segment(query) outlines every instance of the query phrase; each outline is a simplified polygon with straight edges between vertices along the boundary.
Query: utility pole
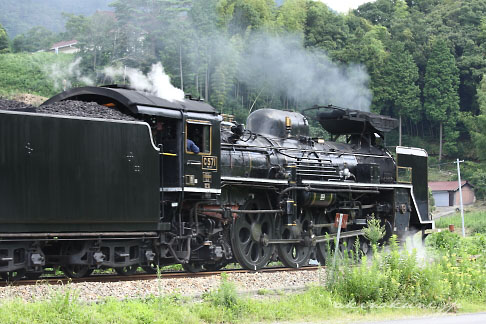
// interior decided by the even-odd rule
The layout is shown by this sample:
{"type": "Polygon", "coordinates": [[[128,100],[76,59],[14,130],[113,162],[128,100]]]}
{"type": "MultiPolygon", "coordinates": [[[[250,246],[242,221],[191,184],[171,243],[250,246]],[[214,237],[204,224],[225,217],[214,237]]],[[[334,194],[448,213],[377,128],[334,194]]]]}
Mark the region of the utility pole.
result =
{"type": "Polygon", "coordinates": [[[399,146],[402,146],[402,117],[400,113],[399,118],[399,146]]]}
{"type": "Polygon", "coordinates": [[[182,46],[180,43],[179,52],[179,59],[180,77],[180,88],[183,92],[184,90],[183,78],[182,61],[182,46]]]}
{"type": "Polygon", "coordinates": [[[460,163],[464,162],[464,160],[460,161],[461,160],[457,159],[457,164],[458,182],[459,187],[460,203],[461,216],[462,224],[462,236],[465,237],[464,214],[463,205],[462,191],[461,184],[460,166],[460,163]]]}

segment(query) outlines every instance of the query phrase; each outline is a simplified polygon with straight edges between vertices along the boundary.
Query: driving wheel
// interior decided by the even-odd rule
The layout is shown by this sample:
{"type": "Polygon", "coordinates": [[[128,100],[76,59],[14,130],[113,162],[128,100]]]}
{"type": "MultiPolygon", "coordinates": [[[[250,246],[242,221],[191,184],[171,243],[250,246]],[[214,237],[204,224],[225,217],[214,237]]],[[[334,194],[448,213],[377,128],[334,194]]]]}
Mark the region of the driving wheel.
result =
{"type": "Polygon", "coordinates": [[[253,213],[239,214],[239,217],[234,220],[231,233],[231,239],[233,252],[236,259],[242,267],[251,270],[257,270],[267,265],[273,253],[273,246],[265,246],[262,242],[262,238],[273,239],[273,215],[269,214],[259,213],[258,211],[264,209],[265,205],[258,199],[251,199],[241,208],[244,210],[256,211],[253,213]]]}
{"type": "MultiPolygon", "coordinates": [[[[329,255],[329,248],[333,254],[334,250],[334,240],[330,240],[332,241],[317,243],[316,246],[316,257],[318,262],[322,265],[325,266],[329,255]]],[[[330,227],[321,227],[314,231],[315,236],[323,236],[327,234],[333,234],[337,232],[337,229],[332,226],[330,227]]],[[[315,217],[315,224],[326,224],[331,223],[330,219],[326,215],[322,214],[315,217]]]]}
{"type": "MultiPolygon", "coordinates": [[[[306,245],[304,242],[301,243],[278,244],[277,247],[278,256],[281,262],[287,267],[298,268],[307,265],[312,252],[312,247],[309,241],[306,245]]],[[[293,224],[287,224],[282,217],[279,220],[279,224],[278,228],[281,234],[281,239],[302,239],[307,236],[309,236],[309,228],[312,218],[310,212],[302,212],[297,218],[293,224]]]]}

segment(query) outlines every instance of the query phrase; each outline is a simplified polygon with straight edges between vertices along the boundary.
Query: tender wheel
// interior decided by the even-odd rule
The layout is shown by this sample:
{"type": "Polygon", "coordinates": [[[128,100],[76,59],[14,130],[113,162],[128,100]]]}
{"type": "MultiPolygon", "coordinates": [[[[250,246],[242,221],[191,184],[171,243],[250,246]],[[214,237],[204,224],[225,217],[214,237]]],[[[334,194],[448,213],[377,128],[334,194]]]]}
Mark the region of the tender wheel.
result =
{"type": "Polygon", "coordinates": [[[130,265],[132,266],[120,267],[115,268],[115,270],[119,275],[126,276],[133,275],[137,270],[139,266],[137,265],[130,265]]]}
{"type": "Polygon", "coordinates": [[[44,273],[42,272],[27,272],[25,275],[26,278],[32,280],[36,280],[40,278],[40,276],[44,273]]]}
{"type": "MultiPolygon", "coordinates": [[[[61,269],[67,277],[74,278],[80,278],[88,276],[94,271],[94,269],[90,269],[88,265],[84,264],[66,264],[62,266],[61,265],[61,269]]],[[[85,242],[73,242],[64,246],[61,250],[61,255],[66,256],[79,256],[86,253],[89,243],[85,242]]]]}
{"type": "MultiPolygon", "coordinates": [[[[232,249],[235,257],[242,267],[255,271],[267,265],[273,253],[273,246],[264,246],[261,240],[264,235],[269,239],[273,238],[273,215],[258,213],[253,214],[240,214],[233,224],[231,234],[232,249]]],[[[247,202],[242,209],[247,210],[261,210],[264,205],[261,201],[254,199],[247,202]]]]}
{"type": "Polygon", "coordinates": [[[209,271],[217,271],[226,266],[229,263],[225,260],[221,260],[215,263],[207,264],[203,264],[203,266],[204,270],[209,271]]]}
{"type": "MultiPolygon", "coordinates": [[[[303,243],[298,243],[296,244],[278,244],[277,247],[278,257],[283,264],[288,267],[298,268],[307,265],[312,252],[312,248],[309,243],[307,246],[303,243]]],[[[278,227],[280,231],[282,239],[300,239],[309,235],[309,226],[312,219],[310,213],[302,213],[296,220],[296,224],[284,224],[283,218],[280,218],[278,227]]]]}
{"type": "Polygon", "coordinates": [[[142,266],[142,269],[146,272],[150,274],[154,274],[157,273],[157,265],[153,264],[150,265],[142,266]]]}
{"type": "Polygon", "coordinates": [[[61,269],[67,277],[74,278],[80,278],[89,276],[94,270],[95,269],[91,269],[86,265],[66,265],[68,266],[63,266],[61,269]]]}
{"type": "Polygon", "coordinates": [[[202,264],[191,262],[190,263],[184,264],[182,264],[183,269],[187,272],[193,273],[197,273],[203,271],[203,267],[202,264]]]}
{"type": "Polygon", "coordinates": [[[26,270],[24,269],[18,269],[18,270],[7,272],[0,273],[1,278],[4,280],[9,281],[7,282],[17,281],[21,279],[25,276],[26,272],[26,270]]]}
{"type": "Polygon", "coordinates": [[[153,264],[153,265],[142,266],[142,269],[146,272],[150,274],[154,274],[157,273],[157,265],[153,264]]]}
{"type": "Polygon", "coordinates": [[[158,270],[159,264],[159,260],[157,255],[148,265],[143,265],[142,268],[144,271],[150,274],[156,274],[158,270]]]}

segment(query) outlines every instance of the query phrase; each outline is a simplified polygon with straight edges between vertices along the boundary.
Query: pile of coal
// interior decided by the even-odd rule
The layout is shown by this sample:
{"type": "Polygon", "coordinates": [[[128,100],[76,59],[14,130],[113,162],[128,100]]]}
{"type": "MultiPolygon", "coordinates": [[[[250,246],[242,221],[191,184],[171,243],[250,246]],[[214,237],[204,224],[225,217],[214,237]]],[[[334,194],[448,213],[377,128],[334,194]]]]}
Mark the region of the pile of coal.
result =
{"type": "Polygon", "coordinates": [[[0,98],[0,110],[21,110],[19,111],[26,110],[30,110],[35,111],[35,107],[33,106],[19,101],[11,100],[0,98]]]}
{"type": "Polygon", "coordinates": [[[131,121],[137,121],[137,119],[121,112],[115,108],[103,106],[93,102],[87,102],[67,100],[37,107],[14,100],[0,99],[0,110],[5,110],[44,113],[45,114],[49,114],[80,117],[108,119],[131,121]]]}
{"type": "Polygon", "coordinates": [[[63,115],[71,116],[95,118],[110,119],[132,121],[137,121],[134,117],[125,114],[114,108],[101,105],[94,102],[85,102],[79,101],[68,100],[59,102],[48,105],[42,105],[37,108],[37,112],[41,113],[63,115]]]}

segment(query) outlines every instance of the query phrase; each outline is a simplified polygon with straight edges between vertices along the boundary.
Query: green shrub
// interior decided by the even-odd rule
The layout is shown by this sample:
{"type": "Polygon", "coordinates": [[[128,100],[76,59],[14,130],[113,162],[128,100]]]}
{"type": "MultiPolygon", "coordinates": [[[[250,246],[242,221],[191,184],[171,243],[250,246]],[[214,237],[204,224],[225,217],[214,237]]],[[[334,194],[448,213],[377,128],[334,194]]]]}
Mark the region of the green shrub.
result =
{"type": "Polygon", "coordinates": [[[373,217],[367,221],[367,227],[363,228],[364,237],[370,241],[372,245],[376,245],[378,241],[380,241],[385,235],[385,227],[380,224],[380,220],[373,217]]]}
{"type": "Polygon", "coordinates": [[[474,299],[482,302],[486,301],[486,263],[483,257],[470,257],[486,248],[486,237],[479,234],[473,237],[463,238],[453,233],[443,232],[430,235],[427,239],[428,254],[426,258],[419,258],[415,249],[409,251],[405,248],[401,249],[393,236],[388,247],[374,248],[374,254],[370,261],[365,255],[359,264],[355,259],[342,262],[333,269],[334,277],[326,282],[326,287],[334,294],[345,301],[360,304],[383,304],[396,302],[420,306],[444,307],[459,299],[474,299]]]}

